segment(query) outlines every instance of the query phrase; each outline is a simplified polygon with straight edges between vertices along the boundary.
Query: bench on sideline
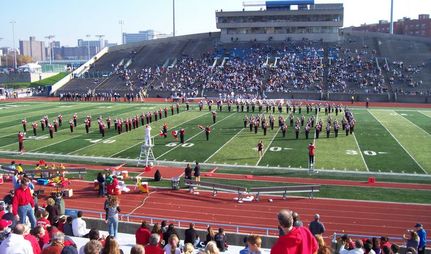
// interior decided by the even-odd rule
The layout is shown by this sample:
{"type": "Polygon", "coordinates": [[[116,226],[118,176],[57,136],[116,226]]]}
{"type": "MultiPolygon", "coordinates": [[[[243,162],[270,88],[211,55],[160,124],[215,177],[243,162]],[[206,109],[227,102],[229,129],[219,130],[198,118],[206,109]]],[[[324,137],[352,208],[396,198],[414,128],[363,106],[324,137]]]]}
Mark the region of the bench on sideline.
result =
{"type": "Polygon", "coordinates": [[[262,187],[250,188],[249,191],[250,194],[254,194],[257,201],[259,201],[260,194],[272,194],[283,193],[283,199],[286,199],[288,193],[307,193],[309,194],[309,198],[314,198],[313,194],[319,192],[320,190],[320,185],[297,185],[293,186],[282,186],[266,187],[262,187]]]}
{"type": "Polygon", "coordinates": [[[247,192],[247,188],[230,185],[201,181],[197,181],[186,179],[185,181],[185,185],[189,187],[197,187],[207,189],[209,189],[213,191],[213,196],[216,196],[218,191],[223,191],[227,192],[236,193],[238,194],[238,200],[241,200],[243,195],[247,192]]]}

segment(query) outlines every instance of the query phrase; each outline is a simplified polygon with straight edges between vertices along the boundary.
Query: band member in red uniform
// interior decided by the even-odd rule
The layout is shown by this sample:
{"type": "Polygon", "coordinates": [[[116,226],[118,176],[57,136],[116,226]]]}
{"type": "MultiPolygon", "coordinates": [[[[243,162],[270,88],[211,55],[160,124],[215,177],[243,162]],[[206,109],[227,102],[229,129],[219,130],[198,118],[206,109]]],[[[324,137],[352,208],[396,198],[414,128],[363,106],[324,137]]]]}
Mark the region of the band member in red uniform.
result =
{"type": "Polygon", "coordinates": [[[74,123],[72,119],[69,121],[70,130],[72,134],[73,133],[74,127],[74,123]]]}
{"type": "Polygon", "coordinates": [[[295,126],[295,131],[296,139],[300,138],[299,137],[300,126],[298,125],[295,126]]]}
{"type": "Polygon", "coordinates": [[[46,114],[43,119],[44,119],[45,123],[45,126],[48,126],[49,120],[48,121],[48,117],[46,114]]]}
{"type": "Polygon", "coordinates": [[[54,120],[53,123],[54,131],[57,132],[58,130],[58,124],[57,120],[54,120]]]}
{"type": "Polygon", "coordinates": [[[212,115],[213,123],[216,123],[216,119],[217,113],[216,111],[212,111],[212,115]]]}
{"type": "Polygon", "coordinates": [[[61,128],[62,125],[62,116],[60,113],[57,118],[58,118],[58,123],[61,128]]]}
{"type": "Polygon", "coordinates": [[[111,119],[108,115],[107,121],[106,119],[107,123],[108,130],[109,128],[110,130],[111,123],[111,119]]]}
{"type": "Polygon", "coordinates": [[[174,115],[174,107],[175,106],[171,105],[171,115],[174,115]]]}
{"type": "Polygon", "coordinates": [[[329,123],[328,123],[326,127],[326,132],[327,136],[326,134],[327,138],[329,138],[330,134],[331,127],[329,123]]]}
{"type": "Polygon", "coordinates": [[[24,132],[27,132],[26,128],[27,126],[26,127],[27,121],[28,120],[24,119],[22,120],[22,124],[24,132]]]}
{"type": "Polygon", "coordinates": [[[160,119],[162,119],[162,109],[160,108],[158,112],[159,118],[160,119]]]}
{"type": "Polygon", "coordinates": [[[38,125],[37,122],[33,122],[32,124],[33,132],[34,136],[37,136],[37,129],[38,125]]]}
{"type": "Polygon", "coordinates": [[[132,119],[128,119],[129,131],[133,130],[132,129],[132,119]]]}
{"type": "Polygon", "coordinates": [[[125,131],[128,132],[129,131],[129,127],[128,123],[129,119],[127,117],[124,122],[125,126],[125,131]]]}
{"type": "Polygon", "coordinates": [[[78,126],[77,125],[77,113],[74,113],[73,118],[74,127],[78,126]]]}
{"type": "Polygon", "coordinates": [[[263,122],[262,125],[263,133],[265,137],[267,133],[267,126],[266,122],[263,122]]]}
{"type": "Polygon", "coordinates": [[[87,135],[89,132],[90,124],[88,118],[84,120],[86,121],[84,122],[85,124],[85,128],[87,135]]]}
{"type": "Polygon", "coordinates": [[[99,129],[100,127],[100,133],[101,131],[102,139],[105,135],[105,126],[103,122],[101,120],[100,125],[99,129]]]}
{"type": "Polygon", "coordinates": [[[42,131],[44,131],[45,127],[45,123],[44,119],[42,119],[40,120],[41,126],[42,131]]]}
{"type": "Polygon", "coordinates": [[[179,103],[176,103],[176,113],[179,114],[179,103]]]}
{"type": "Polygon", "coordinates": [[[185,132],[184,128],[181,128],[179,132],[180,140],[181,144],[184,144],[185,132]]]}
{"type": "Polygon", "coordinates": [[[259,157],[262,157],[263,155],[263,151],[264,147],[263,142],[261,139],[257,145],[257,149],[259,157]]]}
{"type": "Polygon", "coordinates": [[[168,114],[168,109],[166,106],[164,109],[164,117],[167,118],[168,114]]]}
{"type": "Polygon", "coordinates": [[[316,148],[314,143],[310,143],[308,147],[309,155],[309,160],[310,166],[313,166],[314,164],[315,148],[316,148]]]}
{"type": "Polygon", "coordinates": [[[51,140],[52,139],[54,134],[54,126],[52,124],[48,124],[49,132],[51,140]]]}
{"type": "Polygon", "coordinates": [[[207,142],[209,139],[209,135],[211,131],[211,129],[209,125],[205,127],[205,133],[207,142]]]}
{"type": "Polygon", "coordinates": [[[89,125],[90,128],[91,126],[91,116],[90,115],[86,115],[88,116],[86,117],[88,121],[89,125]]]}
{"type": "Polygon", "coordinates": [[[24,150],[24,133],[20,131],[19,130],[18,137],[19,149],[18,151],[22,153],[24,150]]]}
{"type": "Polygon", "coordinates": [[[189,111],[189,106],[190,108],[188,100],[186,103],[186,110],[189,111]]]}
{"type": "Polygon", "coordinates": [[[120,119],[118,119],[117,124],[117,128],[118,134],[121,134],[122,132],[122,120],[120,119]]]}
{"type": "Polygon", "coordinates": [[[282,132],[282,137],[284,138],[286,136],[287,126],[285,125],[283,125],[280,127],[282,132]]]}
{"type": "Polygon", "coordinates": [[[166,123],[165,122],[162,128],[162,133],[165,139],[166,137],[167,139],[168,127],[166,123]]]}

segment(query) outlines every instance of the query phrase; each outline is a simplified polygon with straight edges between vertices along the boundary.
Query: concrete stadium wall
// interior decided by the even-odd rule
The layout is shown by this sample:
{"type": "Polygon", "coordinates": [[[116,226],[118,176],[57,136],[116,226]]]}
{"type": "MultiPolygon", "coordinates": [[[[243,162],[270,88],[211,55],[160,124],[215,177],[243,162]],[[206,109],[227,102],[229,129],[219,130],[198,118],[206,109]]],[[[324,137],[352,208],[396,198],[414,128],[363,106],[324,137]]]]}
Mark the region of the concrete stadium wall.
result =
{"type": "Polygon", "coordinates": [[[31,73],[30,76],[31,76],[30,78],[31,82],[34,82],[38,81],[54,76],[58,74],[58,72],[51,72],[49,73],[31,73]]]}
{"type": "Polygon", "coordinates": [[[431,38],[414,36],[406,35],[400,35],[396,34],[392,35],[388,33],[369,32],[359,31],[354,31],[350,29],[352,28],[345,28],[342,33],[345,35],[368,38],[375,38],[389,40],[394,40],[413,41],[422,42],[431,44],[431,38]]]}
{"type": "Polygon", "coordinates": [[[6,83],[23,82],[31,82],[31,77],[30,73],[11,73],[7,74],[0,74],[0,83],[6,83]]]}
{"type": "Polygon", "coordinates": [[[340,40],[340,37],[337,32],[332,34],[328,33],[327,34],[323,33],[318,34],[318,33],[313,34],[309,33],[301,34],[232,34],[222,33],[220,39],[222,43],[229,43],[238,41],[245,42],[257,41],[260,42],[268,42],[269,40],[276,41],[284,41],[288,39],[295,40],[301,40],[305,38],[313,41],[317,41],[322,40],[325,42],[336,42],[340,40]]]}
{"type": "Polygon", "coordinates": [[[126,44],[110,47],[110,51],[129,49],[133,49],[139,47],[143,47],[141,46],[156,44],[160,43],[173,42],[181,40],[203,39],[208,38],[215,38],[220,37],[220,32],[207,32],[209,33],[204,33],[185,35],[173,37],[163,38],[145,41],[126,44]]]}

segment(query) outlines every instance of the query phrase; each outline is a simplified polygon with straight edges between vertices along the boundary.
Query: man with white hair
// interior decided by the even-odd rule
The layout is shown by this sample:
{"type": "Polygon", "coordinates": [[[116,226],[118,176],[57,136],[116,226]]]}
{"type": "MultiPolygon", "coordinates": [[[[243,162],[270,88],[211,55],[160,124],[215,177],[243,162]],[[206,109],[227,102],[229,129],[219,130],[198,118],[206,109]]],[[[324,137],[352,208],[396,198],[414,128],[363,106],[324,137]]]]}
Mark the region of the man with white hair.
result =
{"type": "Polygon", "coordinates": [[[0,246],[0,253],[5,254],[33,254],[33,250],[30,242],[25,240],[23,235],[25,230],[24,225],[22,224],[18,224],[12,232],[8,237],[8,238],[3,241],[0,246]]]}
{"type": "Polygon", "coordinates": [[[314,221],[311,222],[309,226],[309,229],[313,235],[321,235],[325,232],[325,228],[323,224],[323,223],[320,222],[320,216],[319,214],[315,214],[314,217],[314,221]]]}
{"type": "Polygon", "coordinates": [[[150,253],[163,254],[164,252],[164,250],[160,247],[159,243],[160,239],[160,235],[156,233],[153,234],[152,233],[149,239],[149,244],[145,246],[145,253],[150,253]]]}

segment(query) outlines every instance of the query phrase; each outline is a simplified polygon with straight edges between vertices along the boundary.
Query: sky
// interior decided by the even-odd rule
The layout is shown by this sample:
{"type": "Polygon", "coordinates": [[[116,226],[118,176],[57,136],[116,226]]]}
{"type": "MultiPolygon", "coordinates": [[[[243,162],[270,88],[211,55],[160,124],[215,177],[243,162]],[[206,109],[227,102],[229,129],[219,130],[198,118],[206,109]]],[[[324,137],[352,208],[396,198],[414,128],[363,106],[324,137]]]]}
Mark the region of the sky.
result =
{"type": "MultiPolygon", "coordinates": [[[[51,35],[55,36],[54,40],[60,41],[62,46],[76,46],[78,38],[86,39],[86,34],[91,35],[90,40],[96,40],[95,35],[105,35],[104,39],[117,43],[121,42],[121,28],[119,21],[124,20],[123,32],[134,33],[144,30],[151,29],[163,34],[168,34],[172,32],[172,0],[72,0],[42,0],[38,1],[28,0],[16,0],[1,4],[2,8],[0,19],[0,47],[13,45],[12,27],[11,20],[15,21],[15,45],[18,46],[18,40],[28,40],[28,36],[36,36],[37,40],[47,41],[46,36],[51,35]]],[[[180,35],[213,31],[217,31],[215,21],[215,11],[221,9],[225,11],[242,10],[244,1],[251,2],[244,0],[175,0],[176,12],[176,35],[180,35]]],[[[380,20],[390,20],[390,0],[315,0],[315,3],[344,3],[344,26],[358,26],[364,23],[376,23],[380,20]]],[[[394,20],[406,17],[417,18],[418,14],[431,14],[431,0],[394,0],[394,20]]]]}

